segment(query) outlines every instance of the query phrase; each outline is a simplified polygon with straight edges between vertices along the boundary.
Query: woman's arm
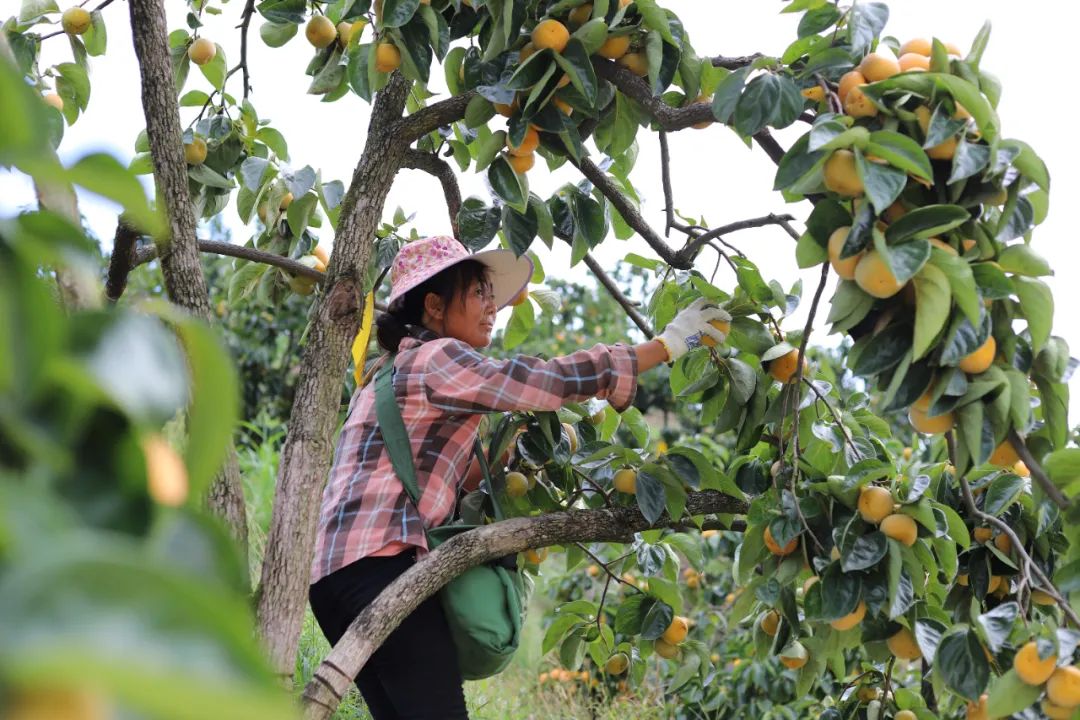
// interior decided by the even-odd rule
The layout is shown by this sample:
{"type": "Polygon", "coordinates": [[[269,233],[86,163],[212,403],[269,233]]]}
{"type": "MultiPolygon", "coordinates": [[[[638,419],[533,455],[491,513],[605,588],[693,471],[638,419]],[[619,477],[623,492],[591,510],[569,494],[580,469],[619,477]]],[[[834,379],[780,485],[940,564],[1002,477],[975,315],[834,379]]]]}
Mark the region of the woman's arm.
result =
{"type": "Polygon", "coordinates": [[[635,345],[633,349],[637,357],[637,363],[639,375],[659,365],[668,361],[668,350],[660,340],[651,340],[649,341],[635,345]]]}

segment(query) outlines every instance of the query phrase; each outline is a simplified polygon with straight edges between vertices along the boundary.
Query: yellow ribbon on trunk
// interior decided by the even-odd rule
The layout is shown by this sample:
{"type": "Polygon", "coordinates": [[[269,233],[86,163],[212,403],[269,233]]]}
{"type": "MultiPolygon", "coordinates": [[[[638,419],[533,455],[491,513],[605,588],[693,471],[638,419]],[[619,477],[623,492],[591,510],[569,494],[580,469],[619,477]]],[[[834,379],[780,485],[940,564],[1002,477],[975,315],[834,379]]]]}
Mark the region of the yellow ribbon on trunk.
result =
{"type": "Polygon", "coordinates": [[[366,355],[372,331],[374,316],[374,294],[372,291],[365,299],[361,326],[352,346],[352,355],[354,362],[354,377],[357,385],[362,385],[366,355]]]}

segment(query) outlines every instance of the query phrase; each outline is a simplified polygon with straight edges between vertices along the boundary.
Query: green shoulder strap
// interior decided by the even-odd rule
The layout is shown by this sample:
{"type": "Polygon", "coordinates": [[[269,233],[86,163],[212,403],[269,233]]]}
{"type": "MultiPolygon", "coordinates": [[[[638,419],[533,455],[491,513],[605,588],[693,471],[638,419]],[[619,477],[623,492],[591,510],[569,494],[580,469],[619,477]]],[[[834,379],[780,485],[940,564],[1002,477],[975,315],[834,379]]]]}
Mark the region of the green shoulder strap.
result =
{"type": "MultiPolygon", "coordinates": [[[[395,356],[391,355],[376,375],[375,380],[376,408],[377,418],[385,445],[395,472],[412,500],[415,507],[419,509],[420,493],[417,483],[411,445],[398,403],[394,394],[392,384],[395,356]]],[[[496,521],[505,518],[492,487],[489,466],[478,437],[474,444],[474,452],[480,464],[484,486],[492,502],[496,521]]]]}

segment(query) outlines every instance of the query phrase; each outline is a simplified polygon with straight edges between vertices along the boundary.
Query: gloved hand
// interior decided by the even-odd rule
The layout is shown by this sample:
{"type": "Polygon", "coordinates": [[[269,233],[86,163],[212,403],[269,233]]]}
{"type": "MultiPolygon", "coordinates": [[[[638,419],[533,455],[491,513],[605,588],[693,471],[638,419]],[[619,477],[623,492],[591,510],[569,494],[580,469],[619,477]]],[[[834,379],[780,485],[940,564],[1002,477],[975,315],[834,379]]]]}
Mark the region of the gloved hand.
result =
{"type": "Polygon", "coordinates": [[[690,350],[706,344],[706,338],[716,341],[712,345],[724,343],[728,333],[710,323],[714,322],[728,327],[732,317],[724,310],[702,297],[678,313],[657,338],[665,345],[669,355],[668,362],[673,362],[690,350]]]}

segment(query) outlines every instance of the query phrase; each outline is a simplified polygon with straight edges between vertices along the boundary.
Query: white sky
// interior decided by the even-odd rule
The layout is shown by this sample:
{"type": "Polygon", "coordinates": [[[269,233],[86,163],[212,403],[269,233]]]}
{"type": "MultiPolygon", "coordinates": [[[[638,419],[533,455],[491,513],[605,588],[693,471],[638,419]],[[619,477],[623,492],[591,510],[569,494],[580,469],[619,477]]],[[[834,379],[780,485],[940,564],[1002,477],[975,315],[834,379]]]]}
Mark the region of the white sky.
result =
{"type": "MultiPolygon", "coordinates": [[[[1071,3],[1047,0],[894,0],[887,32],[903,41],[914,36],[936,36],[966,48],[986,18],[995,25],[982,65],[1001,79],[1004,89],[999,109],[1004,136],[1027,140],[1045,160],[1053,177],[1049,218],[1035,232],[1034,247],[1049,260],[1057,275],[1047,279],[1056,300],[1054,333],[1067,338],[1075,356],[1080,353],[1080,285],[1071,267],[1080,256],[1068,199],[1080,197],[1079,174],[1067,171],[1068,158],[1077,159],[1070,140],[1054,138],[1075,99],[1064,84],[1051,96],[1051,79],[1076,63],[1069,33],[1080,14],[1071,3]]],[[[321,168],[323,179],[348,181],[361,152],[370,106],[352,94],[330,105],[305,92],[310,80],[303,72],[313,51],[300,33],[282,49],[270,49],[260,41],[257,15],[250,31],[249,54],[255,108],[286,136],[294,165],[321,168]]],[[[670,135],[675,206],[690,216],[703,215],[713,226],[773,212],[789,212],[801,221],[809,214],[809,203],[787,206],[779,193],[770,192],[775,166],[759,149],[748,150],[731,130],[718,126],[704,130],[690,130],[670,135]]],[[[110,40],[106,56],[91,59],[93,88],[89,109],[67,133],[59,151],[66,162],[91,151],[105,151],[129,161],[137,133],[144,127],[137,66],[131,43],[126,3],[113,3],[104,12],[110,40]]],[[[795,36],[798,15],[780,15],[783,2],[758,0],[670,0],[664,4],[680,15],[700,55],[780,54],[795,36]]],[[[819,270],[798,271],[792,242],[780,228],[762,228],[728,236],[758,264],[765,279],[777,279],[786,288],[803,276],[805,304],[785,326],[801,329],[819,270]]],[[[422,235],[449,231],[439,183],[422,172],[406,170],[399,175],[386,204],[387,219],[398,205],[416,214],[415,224],[422,235]]],[[[642,129],[635,182],[644,199],[643,211],[654,227],[663,229],[663,209],[657,138],[642,129]]],[[[239,17],[243,2],[232,0],[220,17],[207,16],[203,34],[224,46],[231,67],[239,57],[239,17]]],[[[0,215],[34,203],[31,185],[22,177],[0,170],[0,215]]],[[[80,206],[94,232],[110,243],[116,221],[115,206],[85,195],[80,206]]],[[[538,241],[535,246],[549,275],[582,281],[588,273],[583,264],[569,270],[569,251],[559,244],[550,252],[538,241]]],[[[531,189],[544,198],[564,183],[581,179],[571,167],[550,174],[542,161],[529,174],[531,189]]],[[[627,253],[653,254],[641,239],[620,242],[612,238],[593,253],[609,268],[627,253]]],[[[45,42],[43,65],[70,61],[70,48],[61,36],[45,42]]],[[[471,171],[459,177],[463,196],[477,194],[490,202],[481,177],[471,171]]],[[[223,214],[236,242],[244,241],[250,232],[241,225],[233,204],[223,214]]],[[[185,2],[167,0],[170,29],[184,26],[185,2]]],[[[786,148],[806,127],[799,124],[777,135],[786,148]]],[[[17,13],[20,0],[0,0],[0,19],[17,13]]],[[[194,68],[184,90],[210,87],[194,68]]],[[[716,255],[706,251],[700,268],[710,275],[716,255]]],[[[239,72],[230,79],[229,91],[238,97],[242,94],[239,72]]],[[[1073,383],[1073,422],[1080,407],[1080,385],[1073,383]]],[[[724,266],[716,278],[721,287],[735,282],[724,266]]],[[[441,69],[433,68],[432,90],[443,90],[441,69]]],[[[198,109],[182,109],[185,126],[198,109]]],[[[816,342],[835,342],[818,333],[816,342]]]]}

